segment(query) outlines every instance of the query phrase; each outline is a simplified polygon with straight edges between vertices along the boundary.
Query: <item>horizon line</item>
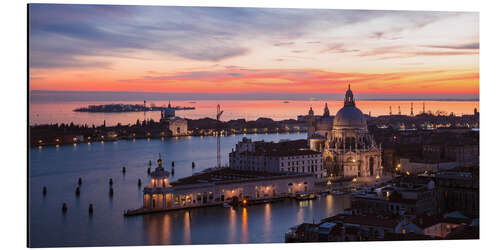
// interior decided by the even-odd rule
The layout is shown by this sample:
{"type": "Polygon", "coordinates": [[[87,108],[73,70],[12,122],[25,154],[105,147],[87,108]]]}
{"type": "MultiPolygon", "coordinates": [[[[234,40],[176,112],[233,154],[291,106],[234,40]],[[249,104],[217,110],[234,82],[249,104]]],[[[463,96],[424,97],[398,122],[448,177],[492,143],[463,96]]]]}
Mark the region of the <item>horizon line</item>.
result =
{"type": "MultiPolygon", "coordinates": [[[[308,101],[343,100],[344,92],[334,93],[292,93],[258,92],[236,93],[203,93],[175,92],[171,93],[167,92],[150,92],[128,91],[104,91],[52,90],[28,90],[28,98],[32,101],[116,101],[171,100],[257,100],[308,101]],[[97,94],[91,96],[88,94],[97,94]],[[71,96],[77,94],[79,96],[71,96]]],[[[413,97],[404,97],[410,94],[396,93],[366,94],[356,94],[356,100],[365,101],[480,101],[479,96],[474,94],[447,94],[437,93],[433,94],[423,93],[415,93],[413,97]],[[437,95],[434,97],[429,97],[429,95],[437,95]]]]}

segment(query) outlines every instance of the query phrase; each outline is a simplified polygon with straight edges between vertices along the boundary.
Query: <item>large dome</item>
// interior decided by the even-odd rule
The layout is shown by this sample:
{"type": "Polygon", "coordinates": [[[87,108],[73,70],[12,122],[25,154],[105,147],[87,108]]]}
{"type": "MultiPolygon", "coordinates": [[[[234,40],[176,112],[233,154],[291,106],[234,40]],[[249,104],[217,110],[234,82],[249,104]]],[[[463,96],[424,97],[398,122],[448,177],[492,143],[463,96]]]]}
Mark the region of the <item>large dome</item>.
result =
{"type": "Polygon", "coordinates": [[[335,116],[333,125],[334,129],[366,129],[367,125],[366,120],[361,110],[356,107],[353,93],[350,89],[350,84],[346,93],[344,103],[344,107],[339,110],[335,116]]]}
{"type": "Polygon", "coordinates": [[[367,127],[365,118],[361,110],[354,106],[345,106],[339,110],[335,116],[334,121],[334,128],[365,128],[367,127]]]}

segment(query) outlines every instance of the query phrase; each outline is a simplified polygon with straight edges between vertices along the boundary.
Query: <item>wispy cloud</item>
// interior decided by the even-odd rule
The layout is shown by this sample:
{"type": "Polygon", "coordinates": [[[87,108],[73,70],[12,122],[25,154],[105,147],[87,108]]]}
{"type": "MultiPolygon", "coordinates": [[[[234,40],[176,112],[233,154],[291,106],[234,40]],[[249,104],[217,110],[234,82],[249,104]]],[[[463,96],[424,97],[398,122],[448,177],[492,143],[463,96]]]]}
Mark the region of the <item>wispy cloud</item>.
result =
{"type": "Polygon", "coordinates": [[[468,45],[454,46],[420,46],[423,47],[439,49],[442,50],[424,50],[412,47],[407,47],[398,45],[396,46],[389,46],[377,48],[357,54],[362,57],[371,57],[375,56],[377,60],[381,60],[396,59],[416,57],[423,56],[450,56],[471,55],[475,55],[480,53],[476,50],[465,49],[468,47],[474,47],[475,45],[468,45]],[[448,50],[453,49],[455,50],[448,50]]]}
{"type": "Polygon", "coordinates": [[[276,43],[273,45],[278,47],[282,46],[286,46],[293,45],[296,43],[294,42],[278,42],[280,43],[276,43]]]}
{"type": "Polygon", "coordinates": [[[423,47],[434,48],[449,49],[464,50],[468,50],[479,49],[479,43],[477,42],[473,43],[470,43],[454,45],[427,45],[423,47]]]}
{"type": "MultiPolygon", "coordinates": [[[[218,62],[223,60],[248,54],[252,50],[239,42],[250,39],[286,38],[290,41],[274,42],[274,47],[295,45],[293,40],[322,30],[325,26],[338,28],[368,21],[390,15],[411,20],[411,27],[421,27],[440,18],[438,14],[424,14],[405,12],[349,10],[319,10],[235,8],[131,6],[71,5],[54,5],[32,4],[30,8],[30,66],[35,68],[54,67],[89,67],[95,62],[97,67],[101,67],[111,62],[92,60],[88,57],[107,55],[120,56],[132,51],[145,50],[154,51],[193,60],[218,62]],[[51,58],[50,62],[45,58],[51,58]]],[[[405,28],[397,26],[397,31],[405,28]]],[[[318,43],[321,41],[311,41],[308,43],[318,43]]]]}
{"type": "Polygon", "coordinates": [[[321,49],[321,53],[347,53],[354,52],[358,52],[361,50],[355,49],[347,49],[343,43],[333,43],[335,44],[330,44],[326,46],[322,51],[321,49]]]}
{"type": "MultiPolygon", "coordinates": [[[[212,91],[284,91],[307,92],[312,89],[322,92],[332,92],[349,81],[374,91],[386,91],[387,87],[394,91],[414,90],[418,83],[414,78],[435,79],[444,85],[456,82],[475,84],[477,77],[463,76],[456,73],[443,73],[452,68],[459,68],[471,75],[470,65],[476,61],[479,52],[478,13],[411,11],[330,10],[306,9],[236,8],[202,7],[140,6],[69,5],[29,4],[29,65],[32,76],[31,88],[40,89],[119,90],[212,91]],[[443,60],[439,57],[456,56],[457,60],[443,60]],[[461,26],[460,30],[450,28],[451,24],[461,26]],[[413,73],[398,72],[402,68],[413,73]],[[443,72],[431,73],[435,69],[443,72]],[[78,73],[88,77],[78,77],[78,73]],[[462,41],[455,44],[449,41],[462,41]]],[[[429,89],[436,91],[442,87],[434,86],[429,89]]]]}

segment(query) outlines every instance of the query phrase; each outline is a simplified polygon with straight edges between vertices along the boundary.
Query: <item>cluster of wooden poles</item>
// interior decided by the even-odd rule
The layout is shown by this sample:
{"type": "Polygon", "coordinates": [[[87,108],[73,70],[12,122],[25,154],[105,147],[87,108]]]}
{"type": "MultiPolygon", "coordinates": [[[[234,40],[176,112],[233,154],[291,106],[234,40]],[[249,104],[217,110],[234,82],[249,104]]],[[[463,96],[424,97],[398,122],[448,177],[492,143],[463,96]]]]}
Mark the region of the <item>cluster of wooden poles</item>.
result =
{"type": "MultiPolygon", "coordinates": [[[[82,185],[82,177],[79,177],[77,181],[78,186],[77,186],[75,190],[75,194],[78,198],[80,196],[81,190],[80,192],[80,188],[82,185]]],[[[113,184],[113,180],[111,177],[109,180],[109,189],[108,193],[110,197],[113,197],[114,193],[113,184]]],[[[88,209],[89,216],[93,214],[94,208],[92,203],[90,203],[88,209]]],[[[63,203],[62,204],[62,212],[65,213],[67,212],[68,208],[67,204],[65,202],[63,203]]],[[[43,186],[42,191],[44,198],[47,194],[48,190],[46,186],[43,186]]],[[[140,187],[142,184],[140,177],[138,180],[138,186],[140,187]]],[[[122,173],[125,174],[126,172],[126,168],[122,166],[122,173]]]]}
{"type": "MultiPolygon", "coordinates": [[[[77,182],[78,186],[76,187],[75,194],[78,198],[79,197],[81,192],[80,188],[82,185],[82,179],[83,178],[79,177],[77,182]]],[[[113,197],[114,193],[113,184],[113,180],[111,177],[109,180],[109,189],[108,193],[110,197],[113,197]]],[[[89,215],[92,215],[94,210],[93,205],[91,202],[88,209],[89,215]]],[[[67,212],[68,208],[66,203],[62,203],[62,212],[65,213],[67,212]]],[[[47,187],[43,185],[42,192],[43,196],[47,196],[47,187]]],[[[147,170],[147,174],[150,175],[152,163],[150,159],[149,164],[149,166],[147,170]]],[[[172,167],[171,174],[174,175],[175,163],[173,160],[171,164],[172,167]]],[[[138,186],[140,187],[142,186],[142,182],[140,178],[138,180],[138,186]]],[[[126,166],[122,167],[122,173],[125,174],[126,172],[126,166]]],[[[195,164],[193,161],[192,163],[192,167],[194,170],[195,166],[195,164]]]]}

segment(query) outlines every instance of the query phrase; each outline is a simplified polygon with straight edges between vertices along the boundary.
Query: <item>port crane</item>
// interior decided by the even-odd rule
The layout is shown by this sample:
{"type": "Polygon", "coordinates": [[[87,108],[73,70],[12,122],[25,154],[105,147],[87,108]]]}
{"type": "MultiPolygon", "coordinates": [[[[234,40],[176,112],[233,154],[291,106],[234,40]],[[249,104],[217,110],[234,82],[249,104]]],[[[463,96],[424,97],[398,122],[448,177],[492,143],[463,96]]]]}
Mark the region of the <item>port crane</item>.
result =
{"type": "Polygon", "coordinates": [[[219,103],[217,106],[217,112],[216,116],[217,122],[216,126],[217,146],[217,167],[219,168],[221,167],[221,163],[220,146],[220,133],[221,135],[220,128],[220,119],[223,112],[223,109],[222,111],[219,103]]]}

